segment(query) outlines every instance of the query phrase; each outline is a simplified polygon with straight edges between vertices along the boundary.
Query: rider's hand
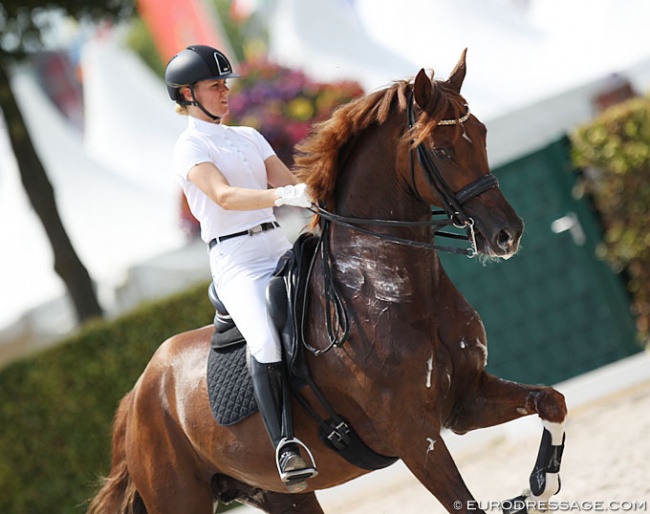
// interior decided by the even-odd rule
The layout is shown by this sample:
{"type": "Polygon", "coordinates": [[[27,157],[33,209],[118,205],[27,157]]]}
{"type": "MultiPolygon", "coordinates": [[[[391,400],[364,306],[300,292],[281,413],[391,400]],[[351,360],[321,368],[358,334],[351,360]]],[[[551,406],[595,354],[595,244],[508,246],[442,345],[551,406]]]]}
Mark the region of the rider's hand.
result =
{"type": "Polygon", "coordinates": [[[278,197],[275,201],[275,206],[288,205],[306,208],[311,206],[313,202],[306,190],[306,184],[300,182],[299,184],[280,187],[276,189],[278,197]]]}

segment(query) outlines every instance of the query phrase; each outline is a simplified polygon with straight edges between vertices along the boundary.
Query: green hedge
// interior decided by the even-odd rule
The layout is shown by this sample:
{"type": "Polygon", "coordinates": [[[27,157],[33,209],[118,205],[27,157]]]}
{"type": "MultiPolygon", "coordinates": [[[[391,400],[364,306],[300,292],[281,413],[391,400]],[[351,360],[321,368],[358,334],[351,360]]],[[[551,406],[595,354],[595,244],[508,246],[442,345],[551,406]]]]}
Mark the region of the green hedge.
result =
{"type": "Polygon", "coordinates": [[[580,167],[587,167],[583,182],[585,192],[593,198],[594,204],[603,222],[604,240],[600,253],[616,271],[624,271],[627,276],[628,289],[632,297],[632,309],[636,317],[639,337],[646,342],[650,335],[650,211],[650,98],[643,97],[629,100],[606,110],[588,124],[577,129],[572,136],[574,162],[580,167]]]}
{"type": "Polygon", "coordinates": [[[89,324],[66,342],[31,358],[17,362],[0,371],[0,512],[9,514],[62,513],[85,512],[86,500],[94,494],[98,477],[108,472],[110,461],[110,443],[112,419],[119,400],[132,387],[156,348],[166,339],[174,334],[210,323],[214,313],[207,297],[207,284],[201,284],[184,293],[159,302],[146,305],[113,322],[102,321],[89,324]]]}

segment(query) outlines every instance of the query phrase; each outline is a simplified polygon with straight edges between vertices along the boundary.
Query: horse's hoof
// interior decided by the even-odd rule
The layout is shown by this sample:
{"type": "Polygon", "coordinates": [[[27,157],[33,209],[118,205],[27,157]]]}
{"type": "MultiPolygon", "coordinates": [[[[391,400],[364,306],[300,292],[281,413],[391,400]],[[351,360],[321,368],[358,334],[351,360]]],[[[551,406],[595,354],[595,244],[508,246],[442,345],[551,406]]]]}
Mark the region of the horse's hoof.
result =
{"type": "Polygon", "coordinates": [[[524,494],[519,496],[503,502],[502,503],[501,507],[503,514],[529,514],[527,503],[528,495],[524,494]]]}

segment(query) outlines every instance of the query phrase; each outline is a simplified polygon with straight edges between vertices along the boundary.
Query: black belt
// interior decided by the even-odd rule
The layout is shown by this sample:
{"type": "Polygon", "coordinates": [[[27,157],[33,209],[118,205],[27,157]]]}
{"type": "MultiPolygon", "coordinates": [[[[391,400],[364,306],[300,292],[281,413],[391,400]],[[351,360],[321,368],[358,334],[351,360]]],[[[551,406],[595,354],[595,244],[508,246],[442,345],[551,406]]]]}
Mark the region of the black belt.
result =
{"type": "Polygon", "coordinates": [[[230,239],[246,235],[252,236],[256,234],[277,228],[279,228],[279,224],[276,222],[266,222],[246,230],[212,239],[209,243],[209,248],[212,249],[218,242],[222,242],[230,239]]]}

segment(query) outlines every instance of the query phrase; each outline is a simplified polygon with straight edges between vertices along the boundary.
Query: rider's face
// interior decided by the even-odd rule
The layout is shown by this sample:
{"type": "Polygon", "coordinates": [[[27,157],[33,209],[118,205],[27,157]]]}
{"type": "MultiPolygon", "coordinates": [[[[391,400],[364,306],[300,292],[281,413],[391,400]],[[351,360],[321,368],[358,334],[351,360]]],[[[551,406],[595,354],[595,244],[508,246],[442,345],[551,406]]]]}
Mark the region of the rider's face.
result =
{"type": "MultiPolygon", "coordinates": [[[[208,80],[197,82],[194,86],[194,91],[196,99],[207,111],[220,118],[226,116],[229,111],[228,101],[229,93],[229,89],[225,79],[218,80],[208,80]]],[[[191,100],[191,94],[188,87],[185,97],[189,96],[188,100],[191,100]]]]}

